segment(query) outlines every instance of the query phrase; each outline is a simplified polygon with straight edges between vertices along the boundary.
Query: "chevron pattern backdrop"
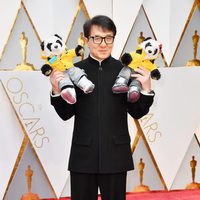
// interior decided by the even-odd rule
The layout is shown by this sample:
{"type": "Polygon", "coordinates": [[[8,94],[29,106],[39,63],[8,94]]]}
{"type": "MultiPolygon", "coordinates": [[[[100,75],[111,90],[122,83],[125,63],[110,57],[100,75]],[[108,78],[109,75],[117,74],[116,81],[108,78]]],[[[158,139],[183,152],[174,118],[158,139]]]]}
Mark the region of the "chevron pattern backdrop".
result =
{"type": "MultiPolygon", "coordinates": [[[[34,172],[32,182],[32,191],[39,194],[41,198],[62,197],[70,195],[69,173],[67,167],[74,119],[64,122],[58,117],[53,109],[49,104],[49,97],[50,85],[48,79],[41,75],[39,70],[43,63],[40,57],[40,44],[42,40],[50,35],[57,33],[63,37],[69,49],[75,46],[85,20],[98,14],[105,14],[113,19],[117,27],[117,34],[113,54],[114,58],[119,58],[122,53],[132,51],[137,47],[137,39],[142,31],[145,37],[150,36],[160,41],[163,45],[163,53],[157,62],[163,77],[159,82],[153,81],[153,88],[156,92],[155,102],[148,114],[138,121],[135,121],[128,115],[130,134],[131,134],[133,155],[136,170],[128,172],[127,191],[133,191],[134,186],[139,185],[139,178],[137,166],[139,159],[143,158],[145,164],[144,183],[149,186],[151,190],[161,190],[184,189],[187,184],[191,182],[191,171],[189,163],[193,154],[200,164],[200,157],[199,145],[200,137],[200,110],[199,106],[200,98],[199,92],[200,84],[200,67],[186,67],[187,61],[193,59],[193,46],[192,39],[195,29],[200,35],[200,0],[101,0],[33,0],[0,0],[0,102],[0,198],[9,200],[18,199],[27,192],[27,186],[25,172],[29,163],[34,172]],[[14,71],[16,65],[22,63],[22,51],[19,40],[22,31],[28,39],[27,52],[27,62],[34,65],[35,71],[14,71]]],[[[200,183],[200,168],[197,163],[196,176],[196,181],[200,183]]],[[[196,57],[200,60],[200,43],[196,57]]],[[[86,48],[85,57],[89,54],[86,48]]]]}

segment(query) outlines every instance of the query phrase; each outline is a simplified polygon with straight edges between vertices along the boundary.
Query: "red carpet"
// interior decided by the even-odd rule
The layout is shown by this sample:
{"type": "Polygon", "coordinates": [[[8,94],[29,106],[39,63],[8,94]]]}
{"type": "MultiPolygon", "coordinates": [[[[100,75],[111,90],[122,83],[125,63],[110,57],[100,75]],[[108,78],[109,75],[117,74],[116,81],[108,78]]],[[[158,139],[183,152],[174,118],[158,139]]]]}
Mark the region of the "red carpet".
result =
{"type": "MultiPolygon", "coordinates": [[[[126,200],[200,200],[200,189],[196,190],[184,190],[166,191],[155,191],[144,193],[127,193],[127,196],[126,200]]],[[[70,200],[70,198],[60,198],[60,200],[70,200]]],[[[44,199],[47,200],[57,200],[55,199],[44,199]]],[[[100,196],[98,200],[101,200],[100,196]]]]}

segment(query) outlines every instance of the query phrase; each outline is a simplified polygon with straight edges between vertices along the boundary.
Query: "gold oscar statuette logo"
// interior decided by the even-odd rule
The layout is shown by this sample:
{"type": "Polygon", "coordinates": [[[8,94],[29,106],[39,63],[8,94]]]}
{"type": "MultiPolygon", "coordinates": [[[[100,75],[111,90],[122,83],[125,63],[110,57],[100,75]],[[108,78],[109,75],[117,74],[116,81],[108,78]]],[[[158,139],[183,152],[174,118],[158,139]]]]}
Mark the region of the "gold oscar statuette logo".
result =
{"type": "Polygon", "coordinates": [[[192,160],[190,162],[191,171],[192,177],[192,182],[187,185],[186,188],[187,189],[195,189],[200,188],[199,184],[195,182],[195,177],[196,169],[197,161],[195,160],[195,156],[192,156],[192,160]]]}
{"type": "Polygon", "coordinates": [[[143,37],[143,32],[140,32],[140,36],[138,38],[138,45],[142,43],[145,39],[144,35],[143,37]]]}
{"type": "Polygon", "coordinates": [[[142,158],[140,158],[140,161],[138,165],[139,175],[140,181],[140,185],[135,187],[134,186],[134,191],[132,192],[145,192],[150,191],[149,187],[148,186],[143,184],[143,180],[144,170],[145,164],[142,160],[142,158]]]}
{"type": "Polygon", "coordinates": [[[22,62],[21,64],[17,64],[16,68],[13,70],[20,71],[28,71],[35,70],[33,65],[26,62],[27,56],[27,50],[28,38],[26,37],[24,32],[23,31],[20,37],[20,43],[22,50],[22,62]]]}
{"type": "Polygon", "coordinates": [[[200,66],[200,60],[198,59],[197,58],[197,52],[199,39],[199,35],[197,34],[197,30],[195,30],[195,32],[192,38],[193,44],[194,59],[188,61],[186,65],[190,67],[193,66],[200,66]]]}
{"type": "MultiPolygon", "coordinates": [[[[78,45],[82,46],[83,48],[85,44],[84,36],[83,32],[81,32],[78,39],[78,45]]],[[[82,49],[80,53],[81,55],[81,60],[85,59],[84,58],[84,49],[82,49]]]]}
{"type": "Polygon", "coordinates": [[[31,191],[31,187],[32,179],[33,171],[31,169],[30,165],[28,165],[28,169],[26,170],[26,174],[27,180],[28,190],[27,194],[23,195],[22,194],[21,200],[39,200],[39,198],[38,194],[33,194],[31,191]]]}

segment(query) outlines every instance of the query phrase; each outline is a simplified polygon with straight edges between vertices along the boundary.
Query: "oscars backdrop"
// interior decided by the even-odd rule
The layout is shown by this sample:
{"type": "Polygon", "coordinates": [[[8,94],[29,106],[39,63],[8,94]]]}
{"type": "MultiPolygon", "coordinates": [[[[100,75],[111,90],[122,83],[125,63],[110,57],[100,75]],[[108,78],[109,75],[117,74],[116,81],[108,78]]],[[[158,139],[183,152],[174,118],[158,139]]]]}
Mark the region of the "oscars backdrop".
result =
{"type": "MultiPolygon", "coordinates": [[[[30,164],[32,172],[31,190],[42,198],[70,196],[70,186],[69,173],[67,169],[73,128],[73,118],[67,121],[63,121],[58,117],[50,103],[50,92],[51,88],[48,77],[42,75],[40,69],[44,62],[41,58],[40,42],[50,35],[57,33],[62,36],[68,48],[76,47],[79,35],[82,31],[82,24],[88,19],[98,14],[105,14],[113,19],[117,27],[113,56],[118,59],[123,53],[135,50],[138,44],[138,39],[141,35],[154,38],[161,42],[163,47],[162,54],[156,62],[162,75],[161,80],[152,82],[152,86],[156,93],[155,101],[148,114],[137,121],[128,116],[130,136],[134,162],[136,169],[128,173],[127,186],[127,191],[132,192],[136,186],[140,185],[142,179],[144,185],[148,186],[150,190],[161,190],[184,189],[188,183],[192,182],[192,177],[190,163],[194,155],[197,162],[196,168],[195,181],[200,183],[200,153],[199,149],[200,133],[200,96],[199,92],[200,84],[200,46],[199,36],[200,32],[200,0],[171,0],[167,1],[153,0],[60,0],[56,1],[52,0],[0,0],[0,12],[3,17],[0,18],[0,128],[0,199],[20,199],[22,195],[27,193],[27,169],[30,164]],[[142,167],[138,168],[139,162],[142,167]]],[[[89,50],[85,47],[84,57],[87,57],[89,50]]]]}

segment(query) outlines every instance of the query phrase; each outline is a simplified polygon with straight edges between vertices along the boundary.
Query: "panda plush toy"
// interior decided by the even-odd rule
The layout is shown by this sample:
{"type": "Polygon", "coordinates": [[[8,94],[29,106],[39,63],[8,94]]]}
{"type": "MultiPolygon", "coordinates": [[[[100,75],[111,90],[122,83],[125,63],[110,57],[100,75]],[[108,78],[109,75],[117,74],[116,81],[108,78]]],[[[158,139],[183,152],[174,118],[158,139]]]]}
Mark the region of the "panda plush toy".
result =
{"type": "Polygon", "coordinates": [[[92,92],[94,88],[94,84],[89,80],[88,81],[87,76],[85,72],[81,69],[76,66],[73,65],[73,58],[77,56],[81,56],[83,53],[83,46],[79,45],[74,49],[67,50],[66,46],[63,41],[61,37],[56,34],[45,40],[41,43],[42,54],[42,58],[46,60],[46,64],[44,64],[41,68],[41,70],[44,75],[49,76],[53,70],[54,69],[59,70],[57,71],[62,71],[64,75],[64,77],[59,83],[59,87],[61,91],[61,95],[62,97],[67,103],[72,104],[76,103],[76,94],[74,86],[74,84],[86,93],[86,94],[92,92]]]}
{"type": "Polygon", "coordinates": [[[133,70],[141,66],[145,68],[149,71],[151,72],[151,78],[156,80],[160,79],[161,75],[155,63],[154,62],[158,57],[161,52],[162,46],[161,44],[160,44],[155,40],[149,37],[145,39],[142,43],[138,45],[136,51],[128,53],[123,54],[121,58],[121,62],[122,62],[124,66],[118,75],[118,76],[112,88],[113,93],[124,93],[128,92],[127,97],[128,101],[133,103],[137,101],[140,97],[140,93],[142,89],[141,84],[136,78],[131,77],[131,74],[137,73],[133,70]]]}

